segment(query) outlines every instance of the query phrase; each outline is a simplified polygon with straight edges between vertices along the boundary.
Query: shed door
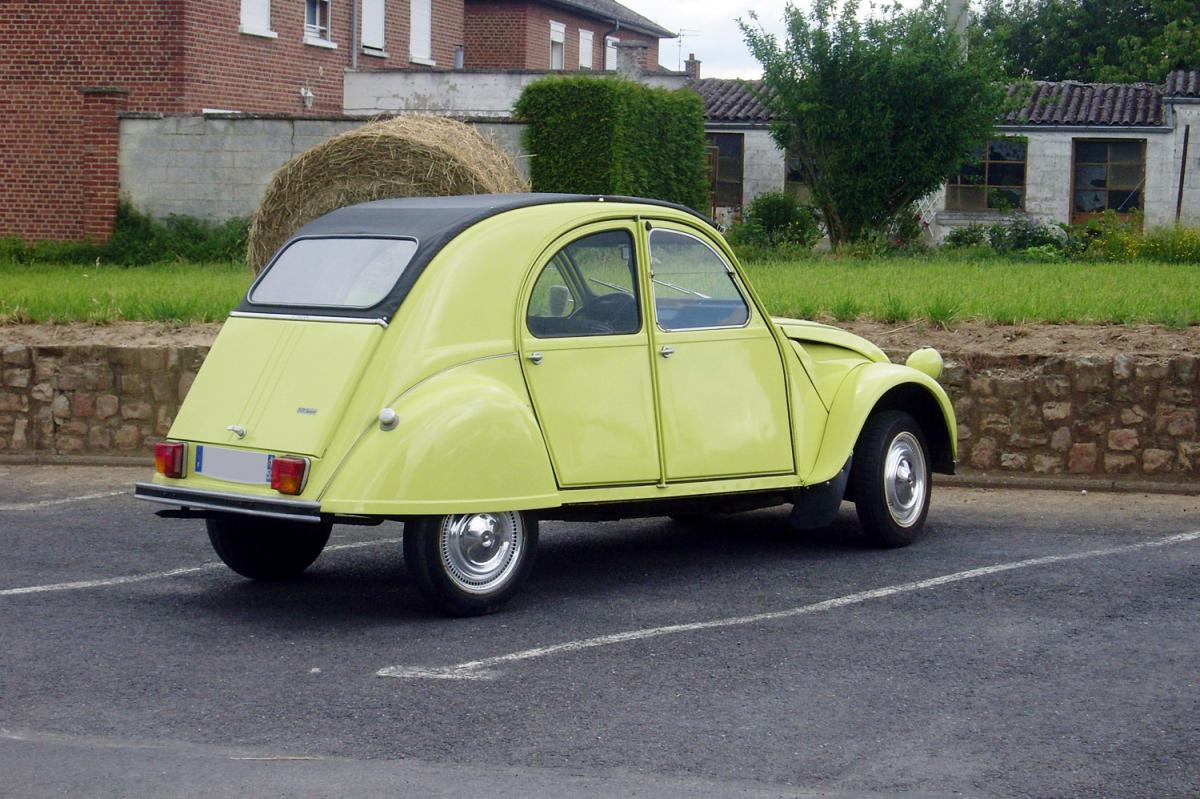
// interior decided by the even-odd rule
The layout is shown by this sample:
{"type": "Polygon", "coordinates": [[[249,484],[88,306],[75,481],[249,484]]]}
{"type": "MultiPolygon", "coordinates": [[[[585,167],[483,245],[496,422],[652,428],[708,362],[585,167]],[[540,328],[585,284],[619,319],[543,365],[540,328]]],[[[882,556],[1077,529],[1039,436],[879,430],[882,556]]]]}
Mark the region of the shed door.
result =
{"type": "Polygon", "coordinates": [[[655,483],[660,475],[647,328],[640,310],[633,226],[609,223],[579,230],[550,249],[552,254],[539,268],[526,303],[521,335],[522,365],[560,486],[568,487],[655,483]]]}

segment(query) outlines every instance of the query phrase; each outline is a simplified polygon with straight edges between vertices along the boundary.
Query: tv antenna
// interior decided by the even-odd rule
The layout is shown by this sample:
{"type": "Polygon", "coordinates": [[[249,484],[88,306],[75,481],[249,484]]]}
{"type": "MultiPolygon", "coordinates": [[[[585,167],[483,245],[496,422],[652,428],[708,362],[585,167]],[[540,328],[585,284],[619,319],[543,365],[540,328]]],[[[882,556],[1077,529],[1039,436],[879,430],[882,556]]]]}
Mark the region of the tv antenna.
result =
{"type": "Polygon", "coordinates": [[[701,31],[697,29],[690,29],[682,28],[678,30],[678,34],[676,38],[677,42],[677,71],[683,71],[682,53],[683,49],[683,40],[686,38],[692,38],[701,34],[701,31]]]}

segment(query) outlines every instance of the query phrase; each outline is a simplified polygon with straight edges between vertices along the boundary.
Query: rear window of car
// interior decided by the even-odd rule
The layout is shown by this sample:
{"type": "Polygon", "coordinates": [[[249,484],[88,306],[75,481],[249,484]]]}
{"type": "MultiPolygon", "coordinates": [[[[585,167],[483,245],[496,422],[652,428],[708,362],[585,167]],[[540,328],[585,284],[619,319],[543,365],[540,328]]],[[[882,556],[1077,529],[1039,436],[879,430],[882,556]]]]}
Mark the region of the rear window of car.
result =
{"type": "Polygon", "coordinates": [[[408,266],[417,248],[417,242],[411,239],[349,237],[303,239],[297,240],[284,249],[252,287],[248,299],[252,304],[363,309],[376,305],[388,295],[408,266]]]}

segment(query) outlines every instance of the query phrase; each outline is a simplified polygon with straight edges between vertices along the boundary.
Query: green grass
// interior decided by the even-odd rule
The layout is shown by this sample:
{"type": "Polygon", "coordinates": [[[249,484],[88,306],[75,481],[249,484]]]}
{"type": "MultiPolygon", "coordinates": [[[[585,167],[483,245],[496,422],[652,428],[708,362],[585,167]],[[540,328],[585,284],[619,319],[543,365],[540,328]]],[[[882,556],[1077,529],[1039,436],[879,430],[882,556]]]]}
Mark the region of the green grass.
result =
{"type": "Polygon", "coordinates": [[[1180,327],[1200,323],[1200,265],[1174,265],[1145,261],[1120,263],[1034,262],[1000,258],[957,259],[934,255],[865,260],[828,257],[799,261],[747,263],[750,280],[772,314],[808,318],[825,313],[837,321],[848,321],[861,316],[885,322],[924,320],[945,327],[965,319],[1010,324],[1033,323],[1149,323],[1180,327]]]}
{"type": "Polygon", "coordinates": [[[18,264],[0,261],[0,323],[43,322],[74,322],[157,321],[183,323],[223,320],[244,294],[251,280],[251,272],[242,264],[232,263],[182,264],[174,263],[136,267],[55,264],[18,264]]]}
{"type": "MultiPolygon", "coordinates": [[[[1179,328],[1200,323],[1200,265],[1173,265],[1142,261],[1123,263],[1027,262],[998,258],[958,258],[935,255],[859,260],[826,256],[796,261],[751,263],[746,266],[751,280],[772,314],[805,318],[826,316],[842,322],[864,317],[901,324],[924,320],[945,327],[967,320],[1003,323],[1155,323],[1179,328]]],[[[222,320],[239,300],[252,279],[248,270],[237,263],[171,263],[139,267],[21,264],[0,260],[0,323],[145,320],[178,323],[222,320]]]]}

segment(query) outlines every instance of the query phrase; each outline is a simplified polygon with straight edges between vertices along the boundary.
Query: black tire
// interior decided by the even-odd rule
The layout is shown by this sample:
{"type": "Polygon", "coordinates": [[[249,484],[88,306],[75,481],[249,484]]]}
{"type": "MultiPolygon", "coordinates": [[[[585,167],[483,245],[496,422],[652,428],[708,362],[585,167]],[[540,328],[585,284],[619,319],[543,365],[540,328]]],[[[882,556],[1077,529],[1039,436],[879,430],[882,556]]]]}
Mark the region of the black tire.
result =
{"type": "Polygon", "coordinates": [[[475,616],[496,612],[517,593],[533,568],[538,542],[537,521],[529,514],[520,511],[424,517],[405,523],[403,539],[406,568],[421,596],[433,607],[451,616],[475,616]]]}
{"type": "Polygon", "coordinates": [[[226,565],[238,574],[251,579],[263,581],[286,579],[300,574],[318,558],[330,536],[332,523],[326,520],[317,524],[269,519],[251,516],[218,515],[208,517],[206,521],[210,541],[215,552],[226,565]]]}
{"type": "Polygon", "coordinates": [[[932,486],[928,450],[922,431],[913,417],[901,411],[883,411],[869,418],[856,444],[850,478],[857,514],[862,528],[871,542],[881,547],[892,548],[907,546],[918,538],[923,528],[928,511],[932,486]]]}

